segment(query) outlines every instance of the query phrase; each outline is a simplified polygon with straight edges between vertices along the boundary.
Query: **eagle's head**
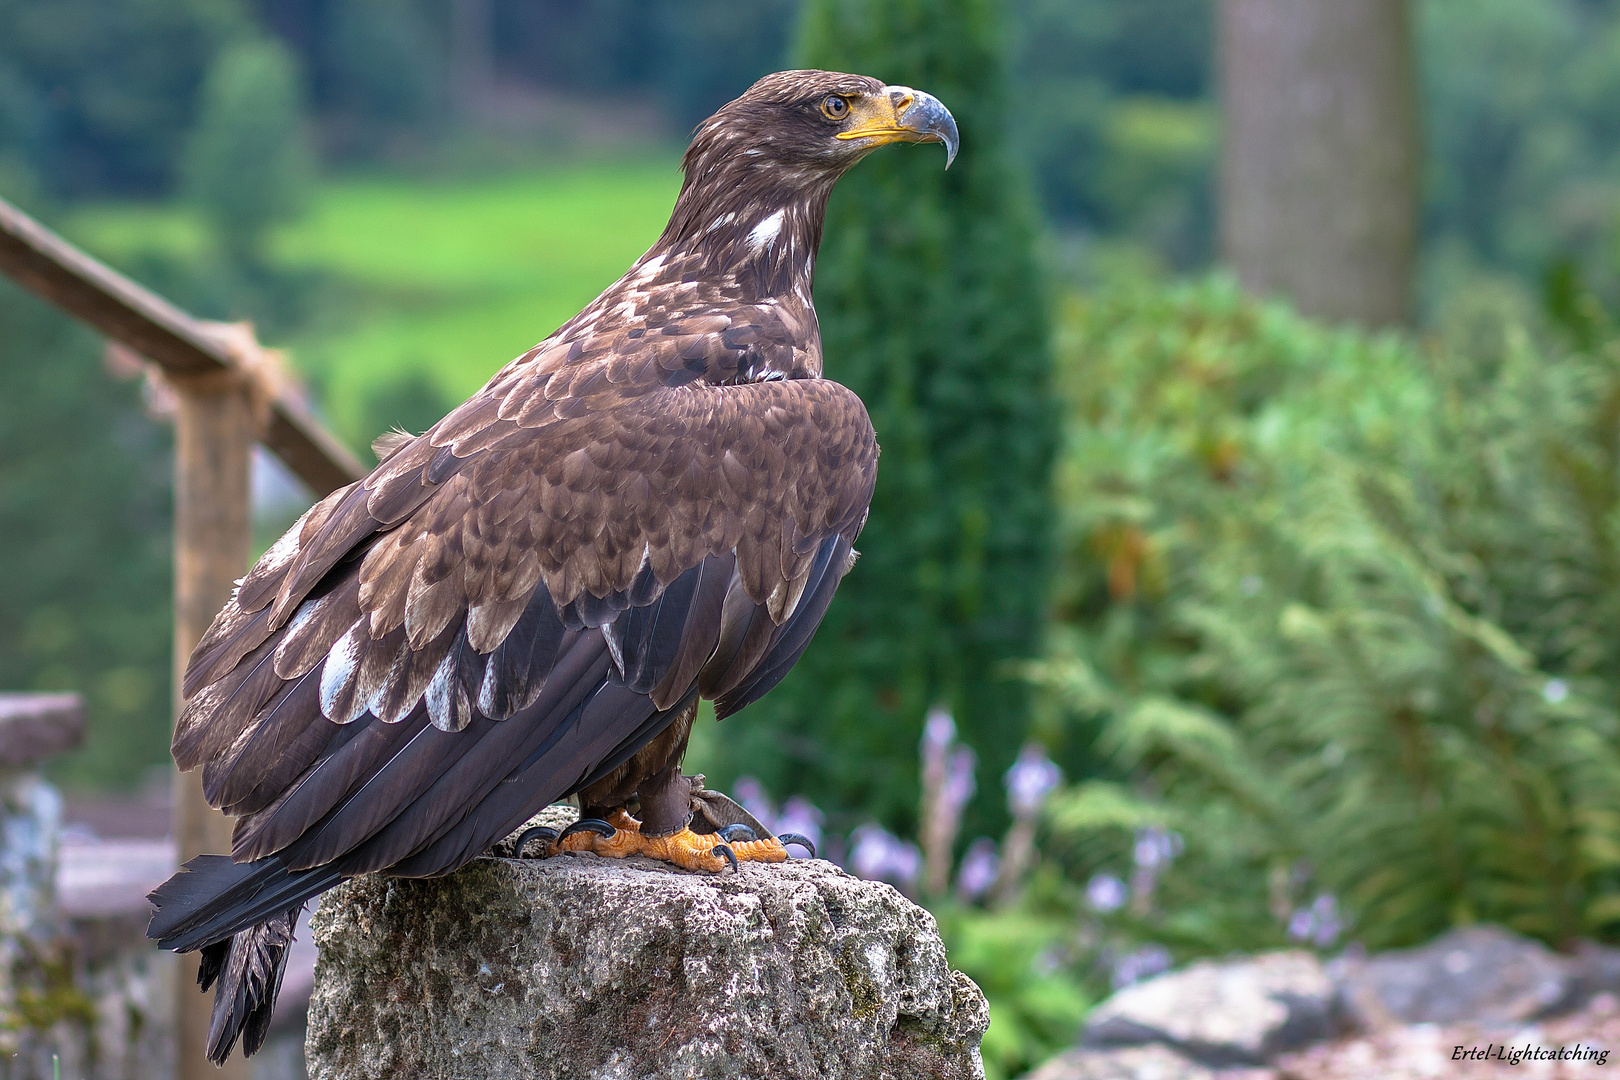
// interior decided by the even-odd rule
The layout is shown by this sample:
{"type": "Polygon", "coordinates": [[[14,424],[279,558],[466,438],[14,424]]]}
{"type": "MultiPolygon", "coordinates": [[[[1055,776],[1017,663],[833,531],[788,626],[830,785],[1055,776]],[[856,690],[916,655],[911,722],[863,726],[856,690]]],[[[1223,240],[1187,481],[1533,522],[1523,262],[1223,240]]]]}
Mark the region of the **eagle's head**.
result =
{"type": "Polygon", "coordinates": [[[698,128],[686,161],[686,169],[712,167],[736,155],[757,169],[786,171],[806,183],[818,176],[833,180],[875,148],[890,142],[941,142],[947,147],[947,168],[959,148],[957,127],[949,111],[933,96],[904,86],[888,86],[870,77],[814,70],[780,72],[763,77],[738,98],[724,106],[698,128]]]}
{"type": "Polygon", "coordinates": [[[769,74],[698,126],[682,164],[686,178],[668,227],[651,254],[676,250],[698,255],[712,266],[762,260],[772,265],[759,279],[766,291],[776,291],[789,278],[807,277],[819,241],[826,201],[837,178],[872,150],[892,142],[939,142],[945,146],[947,168],[956,155],[959,140],[955,120],[941,102],[927,93],[863,76],[815,70],[798,70],[769,74]]]}

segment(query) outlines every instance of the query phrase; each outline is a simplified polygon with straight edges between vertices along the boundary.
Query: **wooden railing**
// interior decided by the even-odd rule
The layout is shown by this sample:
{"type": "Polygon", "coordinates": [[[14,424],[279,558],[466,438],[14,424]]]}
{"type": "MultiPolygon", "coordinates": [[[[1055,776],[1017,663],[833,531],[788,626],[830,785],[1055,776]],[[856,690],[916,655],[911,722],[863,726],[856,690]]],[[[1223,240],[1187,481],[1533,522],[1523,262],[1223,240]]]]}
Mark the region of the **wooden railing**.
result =
{"type": "MultiPolygon", "coordinates": [[[[367,468],[316,421],[282,376],[275,355],[259,346],[248,326],[200,321],[86,254],[0,198],[0,272],[153,363],[175,392],[175,706],[186,658],[247,567],[251,543],[250,447],[258,440],[320,497],[363,476],[367,468]]],[[[244,1080],[249,1073],[239,1055],[222,1071],[204,1058],[210,999],[196,991],[194,955],[183,964],[176,1014],[178,1076],[183,1080],[244,1080]]],[[[204,802],[199,772],[176,775],[174,831],[181,862],[200,853],[230,851],[230,822],[204,802]]]]}
{"type": "MultiPolygon", "coordinates": [[[[217,324],[203,323],[81,251],[0,198],[0,271],[41,297],[150,360],[176,381],[225,375],[253,365],[238,343],[217,324]]],[[[360,477],[366,470],[349,450],[317,422],[297,398],[282,391],[269,402],[269,417],[260,441],[320,497],[360,477]]]]}

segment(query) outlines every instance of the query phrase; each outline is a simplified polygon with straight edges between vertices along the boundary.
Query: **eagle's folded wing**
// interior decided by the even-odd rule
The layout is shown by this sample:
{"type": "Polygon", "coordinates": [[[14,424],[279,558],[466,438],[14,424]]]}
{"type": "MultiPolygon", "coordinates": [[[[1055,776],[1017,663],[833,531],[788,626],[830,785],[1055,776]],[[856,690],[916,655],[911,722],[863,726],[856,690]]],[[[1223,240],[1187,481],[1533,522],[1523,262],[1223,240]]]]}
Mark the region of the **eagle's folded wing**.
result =
{"type": "MultiPolygon", "coordinates": [[[[427,434],[398,448],[370,477],[323,500],[248,575],[193,654],[184,685],[191,698],[176,729],[173,752],[182,769],[202,765],[209,802],[238,815],[236,859],[280,853],[291,869],[343,859],[348,873],[390,867],[415,855],[414,869],[430,872],[463,862],[533,803],[564,796],[623,760],[700,691],[732,712],[774,686],[806,645],[848,563],[871,494],[877,452],[864,407],[849,390],[820,379],[626,387],[613,363],[557,368],[516,365],[427,434]],[[518,403],[520,389],[546,399],[545,410],[518,403]]],[[[745,356],[761,335],[724,351],[745,356]]],[[[632,345],[622,365],[647,362],[632,345]]]]}

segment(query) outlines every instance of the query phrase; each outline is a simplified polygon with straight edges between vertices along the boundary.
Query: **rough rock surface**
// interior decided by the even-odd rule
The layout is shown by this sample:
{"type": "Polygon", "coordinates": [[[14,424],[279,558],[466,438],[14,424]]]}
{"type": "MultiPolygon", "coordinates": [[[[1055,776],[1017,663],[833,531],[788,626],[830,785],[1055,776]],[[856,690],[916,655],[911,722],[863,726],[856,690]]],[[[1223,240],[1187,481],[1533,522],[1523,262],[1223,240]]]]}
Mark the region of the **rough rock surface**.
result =
{"type": "Polygon", "coordinates": [[[1506,1080],[1531,1076],[1540,1080],[1606,1080],[1620,1064],[1620,999],[1602,992],[1579,1011],[1543,1022],[1507,1028],[1474,1024],[1443,1025],[1428,1023],[1401,1025],[1312,1047],[1278,1059],[1279,1080],[1450,1080],[1506,1080]],[[1548,1056],[1562,1049],[1562,1060],[1548,1056]]]}
{"type": "Polygon", "coordinates": [[[1517,1024],[1573,1006],[1580,991],[1577,965],[1537,942],[1491,924],[1454,929],[1422,947],[1376,954],[1361,960],[1346,958],[1334,962],[1333,975],[1343,984],[1345,997],[1359,1026],[1372,1030],[1393,1023],[1440,1023],[1476,1022],[1487,1025],[1517,1024]]]}
{"type": "Polygon", "coordinates": [[[1466,1073],[1471,1078],[1531,1075],[1564,1079],[1603,1075],[1620,1051],[1620,949],[1581,941],[1569,957],[1496,926],[1475,926],[1452,931],[1422,947],[1364,956],[1348,953],[1322,968],[1305,953],[1288,953],[1193,965],[1120,992],[1093,1012],[1083,1044],[1044,1064],[1024,1080],[1365,1080],[1412,1080],[1466,1073]],[[1233,1048],[1249,1053],[1258,1045],[1265,1066],[1231,1066],[1233,1048]],[[1278,1053],[1314,1032],[1316,1041],[1303,1049],[1278,1053]]]}
{"type": "Polygon", "coordinates": [[[1576,980],[1575,999],[1584,1004],[1602,992],[1620,996],[1620,948],[1605,946],[1589,940],[1583,940],[1576,943],[1573,965],[1576,980]]]}
{"type": "Polygon", "coordinates": [[[619,861],[584,855],[543,860],[482,859],[446,878],[422,881],[357,878],[328,895],[312,927],[320,951],[306,1047],[310,1075],[321,1080],[407,1076],[493,1080],[516,1077],[567,1080],[949,1078],[983,1077],[978,1046],[989,1019],[985,999],[969,978],[950,969],[933,918],[888,885],[855,879],[823,860],[800,860],[717,875],[683,873],[641,858],[619,861]]]}
{"type": "Polygon", "coordinates": [[[1197,1063],[1210,1066],[1260,1065],[1281,1051],[1331,1036],[1337,1019],[1337,993],[1322,963],[1309,952],[1287,951],[1222,962],[1204,961],[1119,991],[1091,1012],[1081,1044],[1087,1048],[1164,1044],[1197,1063]]]}

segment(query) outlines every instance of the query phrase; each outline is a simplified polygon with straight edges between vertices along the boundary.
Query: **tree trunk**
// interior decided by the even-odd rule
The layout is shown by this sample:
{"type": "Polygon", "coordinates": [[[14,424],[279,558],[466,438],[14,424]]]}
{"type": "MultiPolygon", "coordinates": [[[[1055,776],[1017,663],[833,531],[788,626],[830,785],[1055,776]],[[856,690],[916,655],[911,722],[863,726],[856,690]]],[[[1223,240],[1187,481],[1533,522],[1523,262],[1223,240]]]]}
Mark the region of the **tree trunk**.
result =
{"type": "Polygon", "coordinates": [[[1218,44],[1224,129],[1219,221],[1223,257],[1250,291],[1287,296],[1304,313],[1376,327],[1405,322],[1409,315],[1412,272],[1416,243],[1419,153],[1414,75],[1407,0],[1219,0],[1218,44]]]}

